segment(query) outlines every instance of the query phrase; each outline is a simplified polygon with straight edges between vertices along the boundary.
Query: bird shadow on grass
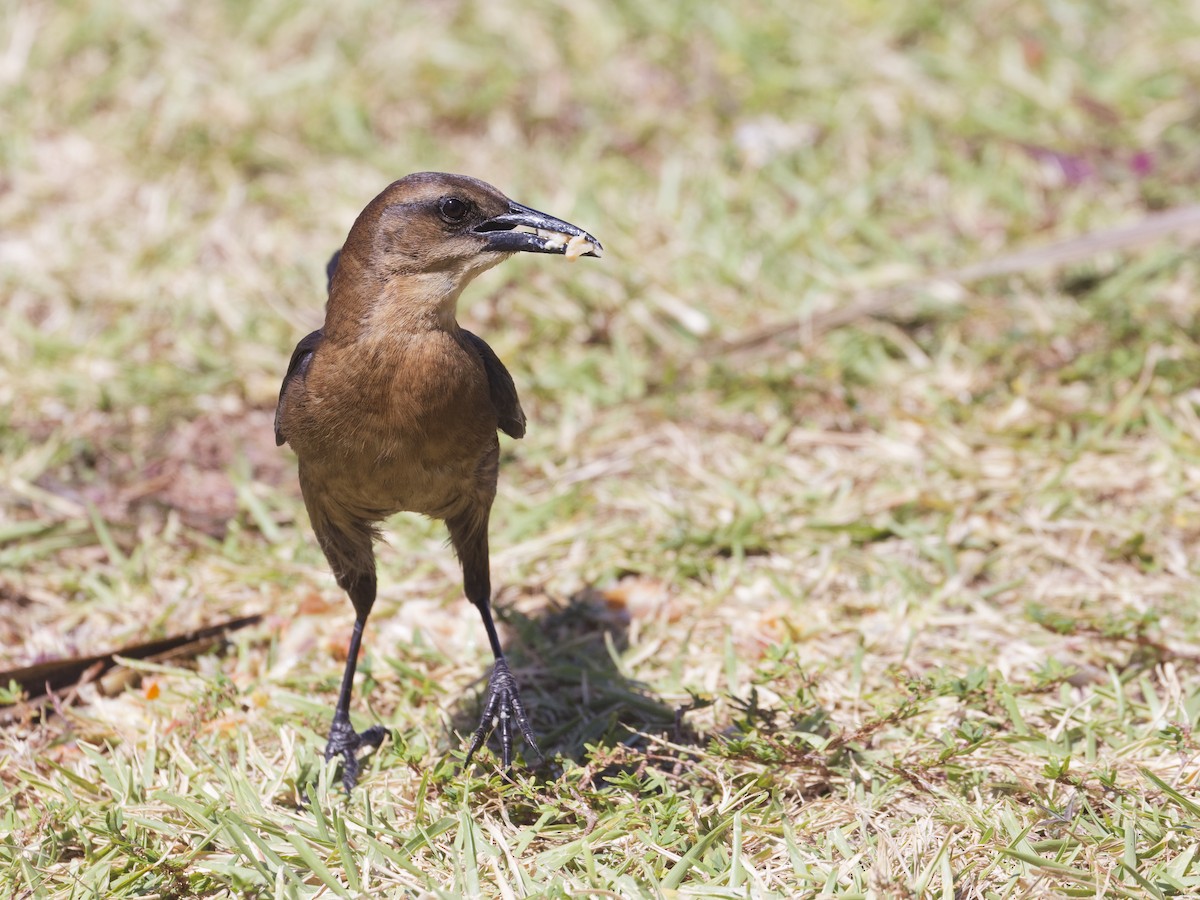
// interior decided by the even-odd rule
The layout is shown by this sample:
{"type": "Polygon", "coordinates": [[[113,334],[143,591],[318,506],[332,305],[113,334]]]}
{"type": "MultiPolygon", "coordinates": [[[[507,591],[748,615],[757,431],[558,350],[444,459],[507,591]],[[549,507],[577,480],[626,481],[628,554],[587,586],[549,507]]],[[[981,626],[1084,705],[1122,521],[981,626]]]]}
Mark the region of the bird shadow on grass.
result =
{"type": "MultiPolygon", "coordinates": [[[[649,735],[660,735],[675,744],[696,745],[702,741],[681,719],[688,707],[678,708],[663,702],[648,687],[622,673],[619,661],[629,644],[629,620],[626,611],[597,590],[583,589],[563,603],[551,601],[532,616],[501,600],[495,614],[506,631],[507,656],[545,759],[541,765],[527,746],[522,751],[536,778],[554,780],[561,768],[555,760],[570,760],[578,765],[589,765],[595,751],[623,747],[634,749],[646,746],[649,735]]],[[[484,677],[475,692],[464,695],[451,712],[450,728],[468,739],[478,725],[487,683],[484,677]]],[[[498,757],[498,736],[490,736],[487,748],[498,757]]]]}

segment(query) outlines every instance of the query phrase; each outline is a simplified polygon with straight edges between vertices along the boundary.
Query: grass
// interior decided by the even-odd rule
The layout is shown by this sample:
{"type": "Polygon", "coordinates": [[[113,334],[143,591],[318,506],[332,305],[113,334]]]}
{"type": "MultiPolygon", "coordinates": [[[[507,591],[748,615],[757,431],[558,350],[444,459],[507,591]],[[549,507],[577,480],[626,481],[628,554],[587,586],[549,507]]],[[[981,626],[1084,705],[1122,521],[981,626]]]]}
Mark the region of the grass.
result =
{"type": "Polygon", "coordinates": [[[9,692],[0,744],[0,888],[19,898],[159,896],[1162,897],[1196,895],[1200,708],[1200,362],[1196,244],[1179,238],[949,289],[927,284],[878,314],[814,335],[805,323],[875,291],[1198,202],[1200,31],[1194,3],[737,4],[489,3],[17,3],[0,13],[0,667],[105,651],[258,611],[265,622],[196,657],[136,663],[60,697],[44,717],[9,692]],[[605,260],[513,259],[470,288],[459,316],[507,361],[531,421],[527,439],[506,444],[492,531],[497,610],[549,762],[501,777],[492,757],[459,771],[489,653],[438,525],[400,516],[380,551],[381,597],[369,628],[355,714],[391,730],[348,800],[320,758],[351,619],[307,527],[290,454],[273,446],[270,416],[291,346],[322,319],[323,264],[365,202],[393,178],[421,168],[468,172],[597,234],[605,260]],[[783,339],[731,347],[772,322],[783,339]]]}

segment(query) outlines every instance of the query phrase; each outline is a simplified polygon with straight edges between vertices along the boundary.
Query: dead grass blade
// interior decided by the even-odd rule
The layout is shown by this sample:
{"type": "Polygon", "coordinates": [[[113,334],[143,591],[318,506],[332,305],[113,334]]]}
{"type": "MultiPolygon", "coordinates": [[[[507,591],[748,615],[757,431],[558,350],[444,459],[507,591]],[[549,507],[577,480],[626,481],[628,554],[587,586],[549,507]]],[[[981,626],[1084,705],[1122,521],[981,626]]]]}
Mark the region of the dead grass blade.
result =
{"type": "Polygon", "coordinates": [[[1091,258],[1101,253],[1132,250],[1166,238],[1184,239],[1200,235],[1200,205],[1190,205],[1152,214],[1133,224],[1093,232],[1047,245],[1018,251],[992,259],[895,285],[883,290],[863,293],[841,306],[803,319],[780,320],[718,343],[699,354],[697,358],[711,359],[716,355],[734,355],[775,343],[782,349],[797,343],[808,344],[830,331],[869,317],[878,316],[922,291],[932,291],[943,297],[958,299],[963,297],[962,286],[992,278],[1022,274],[1045,268],[1058,268],[1091,258]]]}

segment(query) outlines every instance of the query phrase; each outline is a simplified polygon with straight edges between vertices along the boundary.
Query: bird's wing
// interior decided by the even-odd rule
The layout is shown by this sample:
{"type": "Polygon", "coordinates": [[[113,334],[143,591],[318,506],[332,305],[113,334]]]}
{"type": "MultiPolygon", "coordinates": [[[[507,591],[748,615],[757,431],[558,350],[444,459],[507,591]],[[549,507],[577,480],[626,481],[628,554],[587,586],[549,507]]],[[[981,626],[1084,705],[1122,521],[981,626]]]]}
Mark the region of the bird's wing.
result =
{"type": "Polygon", "coordinates": [[[339,249],[333,253],[326,266],[327,282],[327,291],[331,290],[333,278],[339,263],[341,250],[339,249]]]}
{"type": "Polygon", "coordinates": [[[488,379],[490,396],[498,417],[498,428],[512,438],[522,438],[526,430],[526,417],[521,407],[513,379],[503,364],[485,341],[464,328],[461,332],[482,359],[488,379]]]}
{"type": "Polygon", "coordinates": [[[285,400],[288,389],[294,379],[298,376],[302,378],[312,357],[314,351],[323,338],[323,331],[319,329],[302,338],[294,350],[281,386],[274,423],[274,427],[277,446],[282,445],[286,439],[282,429],[282,417],[285,400]]]}

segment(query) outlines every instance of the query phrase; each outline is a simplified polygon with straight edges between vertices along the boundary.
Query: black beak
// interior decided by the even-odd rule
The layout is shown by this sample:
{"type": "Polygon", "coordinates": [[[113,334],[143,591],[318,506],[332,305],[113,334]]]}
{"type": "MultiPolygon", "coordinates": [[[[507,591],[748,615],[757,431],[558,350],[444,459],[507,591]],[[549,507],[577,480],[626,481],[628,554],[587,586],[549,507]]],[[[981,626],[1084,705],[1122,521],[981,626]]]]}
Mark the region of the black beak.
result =
{"type": "Polygon", "coordinates": [[[487,237],[486,250],[509,253],[514,252],[531,252],[564,254],[573,259],[578,256],[601,257],[603,249],[598,240],[575,225],[514,202],[510,201],[509,212],[484,221],[473,229],[487,237]]]}

